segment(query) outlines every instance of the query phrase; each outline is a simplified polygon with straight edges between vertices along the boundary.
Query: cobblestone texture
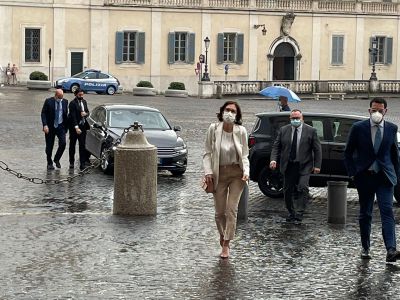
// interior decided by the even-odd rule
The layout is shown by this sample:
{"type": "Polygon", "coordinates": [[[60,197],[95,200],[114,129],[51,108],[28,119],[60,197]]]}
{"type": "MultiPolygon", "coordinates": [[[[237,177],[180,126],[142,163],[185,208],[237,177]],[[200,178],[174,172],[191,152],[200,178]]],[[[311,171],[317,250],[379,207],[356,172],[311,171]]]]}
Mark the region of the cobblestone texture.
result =
{"type": "MultiPolygon", "coordinates": [[[[375,209],[372,236],[372,261],[363,263],[359,258],[359,240],[357,220],[357,197],[353,190],[349,190],[348,222],[345,226],[329,225],[326,220],[326,189],[312,189],[313,198],[304,222],[300,227],[283,223],[285,211],[282,199],[271,199],[264,197],[253,182],[250,186],[249,222],[239,224],[229,260],[219,260],[218,236],[213,219],[212,198],[201,191],[199,183],[204,135],[209,123],[215,121],[215,113],[225,100],[181,99],[158,97],[134,97],[130,95],[100,96],[91,94],[86,97],[91,108],[100,103],[120,103],[143,104],[159,108],[172,123],[183,127],[182,136],[186,139],[189,149],[189,164],[187,173],[181,178],[172,177],[166,172],[158,175],[158,213],[156,217],[123,218],[111,215],[113,192],[113,178],[103,174],[98,170],[71,183],[54,186],[36,185],[18,179],[4,172],[0,173],[2,190],[0,202],[0,299],[398,299],[400,266],[384,264],[385,252],[380,231],[379,213],[375,209]]],[[[0,89],[0,160],[6,161],[10,167],[29,176],[63,178],[69,174],[66,152],[62,159],[62,169],[48,173],[45,168],[44,140],[39,116],[44,98],[51,93],[30,92],[17,88],[0,89]]],[[[307,111],[340,112],[365,114],[369,102],[364,100],[324,101],[315,102],[310,100],[290,106],[307,111]]],[[[250,132],[255,112],[276,110],[276,102],[240,99],[240,103],[244,112],[244,124],[250,132]]],[[[400,102],[396,99],[390,99],[388,118],[399,124],[400,102]]],[[[399,209],[395,208],[396,218],[400,220],[399,209]]]]}

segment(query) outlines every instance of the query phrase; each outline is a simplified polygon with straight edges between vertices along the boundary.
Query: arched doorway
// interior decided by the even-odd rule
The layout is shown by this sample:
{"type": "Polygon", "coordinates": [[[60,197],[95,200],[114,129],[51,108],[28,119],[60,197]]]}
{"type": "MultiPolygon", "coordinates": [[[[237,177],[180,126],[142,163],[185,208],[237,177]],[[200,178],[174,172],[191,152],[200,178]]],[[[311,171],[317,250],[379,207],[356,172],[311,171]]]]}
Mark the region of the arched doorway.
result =
{"type": "Polygon", "coordinates": [[[295,51],[293,47],[290,43],[286,42],[281,42],[275,49],[273,55],[273,80],[295,80],[295,51]]]}

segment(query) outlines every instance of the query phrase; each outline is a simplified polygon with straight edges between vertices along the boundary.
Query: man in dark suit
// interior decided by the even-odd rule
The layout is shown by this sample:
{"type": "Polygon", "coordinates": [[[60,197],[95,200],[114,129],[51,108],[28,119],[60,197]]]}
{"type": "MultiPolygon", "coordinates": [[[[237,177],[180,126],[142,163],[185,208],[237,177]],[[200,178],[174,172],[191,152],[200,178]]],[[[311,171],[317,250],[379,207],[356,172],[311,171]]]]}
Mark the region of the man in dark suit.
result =
{"type": "Polygon", "coordinates": [[[361,253],[361,258],[366,259],[370,259],[370,237],[373,207],[375,194],[381,214],[382,234],[387,251],[386,262],[394,262],[400,258],[400,252],[396,250],[395,223],[392,206],[394,186],[398,183],[399,177],[399,157],[397,141],[397,131],[398,127],[394,124],[383,120],[383,118],[387,111],[387,102],[382,98],[375,98],[371,100],[369,109],[370,119],[353,124],[348,139],[345,151],[345,164],[349,175],[353,178],[358,192],[360,205],[359,222],[362,248],[361,253]]]}
{"type": "Polygon", "coordinates": [[[78,88],[74,93],[76,97],[69,103],[69,113],[68,117],[69,121],[70,138],[69,151],[69,155],[70,169],[74,169],[75,154],[76,142],[79,141],[79,151],[80,169],[82,170],[89,165],[89,154],[85,147],[86,133],[90,127],[86,119],[89,115],[89,110],[87,105],[87,101],[83,98],[84,92],[78,88]]]}
{"type": "Polygon", "coordinates": [[[288,104],[288,98],[284,96],[280,96],[279,99],[279,108],[280,112],[286,111],[290,111],[290,108],[288,104]]]}
{"type": "Polygon", "coordinates": [[[68,100],[63,98],[63,92],[61,89],[57,89],[54,97],[49,98],[45,100],[41,113],[41,119],[45,136],[46,148],[45,150],[47,158],[47,169],[52,170],[54,169],[52,157],[52,153],[56,135],[58,139],[58,148],[54,157],[54,162],[57,168],[61,168],[60,161],[61,158],[66,146],[66,134],[68,127],[68,120],[67,116],[68,110],[68,100]]]}
{"type": "Polygon", "coordinates": [[[296,223],[302,221],[303,216],[309,196],[309,180],[311,172],[320,173],[322,158],[321,146],[316,129],[308,125],[303,123],[303,116],[301,110],[293,109],[290,115],[290,124],[281,127],[272,148],[270,163],[270,169],[275,170],[279,164],[280,171],[284,177],[284,196],[286,207],[289,213],[286,221],[296,223]],[[294,200],[293,193],[297,196],[294,200]]]}

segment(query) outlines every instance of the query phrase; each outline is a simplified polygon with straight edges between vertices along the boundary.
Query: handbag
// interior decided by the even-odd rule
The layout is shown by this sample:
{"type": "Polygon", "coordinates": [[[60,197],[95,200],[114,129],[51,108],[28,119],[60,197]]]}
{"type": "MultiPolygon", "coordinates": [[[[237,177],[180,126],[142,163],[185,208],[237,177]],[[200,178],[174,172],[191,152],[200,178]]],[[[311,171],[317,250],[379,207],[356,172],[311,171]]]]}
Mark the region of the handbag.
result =
{"type": "Polygon", "coordinates": [[[207,193],[215,193],[215,190],[213,181],[212,180],[210,184],[207,184],[205,176],[204,175],[201,181],[201,186],[203,190],[207,193]]]}

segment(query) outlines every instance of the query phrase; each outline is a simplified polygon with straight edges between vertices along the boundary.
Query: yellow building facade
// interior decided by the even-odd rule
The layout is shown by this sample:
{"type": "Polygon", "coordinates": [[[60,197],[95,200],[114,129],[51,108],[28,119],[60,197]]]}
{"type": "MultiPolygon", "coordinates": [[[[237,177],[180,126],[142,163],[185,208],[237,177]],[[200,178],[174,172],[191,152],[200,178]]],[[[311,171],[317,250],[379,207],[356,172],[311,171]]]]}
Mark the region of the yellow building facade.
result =
{"type": "Polygon", "coordinates": [[[25,82],[32,71],[41,71],[50,75],[51,80],[71,75],[77,71],[89,68],[99,69],[112,74],[118,78],[125,90],[130,90],[141,80],[149,80],[159,92],[163,92],[172,81],[184,82],[190,95],[198,94],[198,81],[204,71],[204,64],[199,64],[200,55],[206,55],[204,38],[208,37],[210,41],[207,51],[207,66],[211,81],[329,80],[367,80],[370,76],[373,57],[371,50],[375,51],[376,72],[380,80],[400,80],[400,53],[398,45],[400,30],[400,3],[393,2],[302,0],[72,0],[20,0],[8,1],[0,0],[0,39],[0,64],[15,63],[19,68],[19,81],[25,82]]]}

